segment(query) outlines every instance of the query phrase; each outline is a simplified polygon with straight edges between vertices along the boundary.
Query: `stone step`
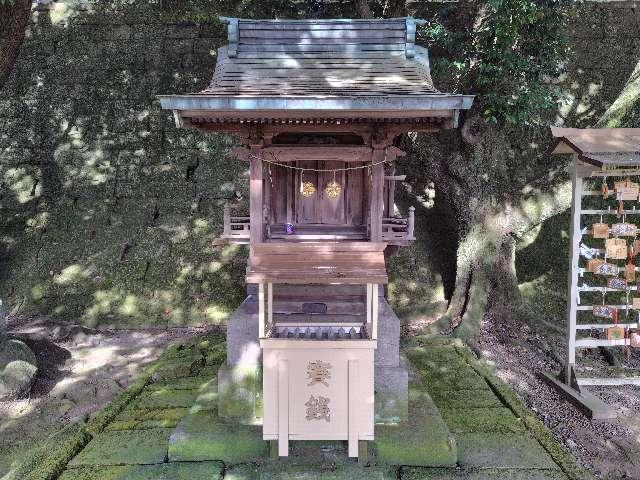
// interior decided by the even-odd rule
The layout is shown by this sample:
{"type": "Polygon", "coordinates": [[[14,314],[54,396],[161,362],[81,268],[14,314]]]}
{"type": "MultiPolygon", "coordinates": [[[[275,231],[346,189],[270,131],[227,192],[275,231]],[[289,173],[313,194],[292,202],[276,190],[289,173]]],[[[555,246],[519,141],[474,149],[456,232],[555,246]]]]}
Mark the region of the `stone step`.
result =
{"type": "Polygon", "coordinates": [[[455,440],[437,408],[427,393],[411,388],[409,396],[409,403],[408,420],[397,425],[376,425],[375,430],[374,453],[378,460],[391,465],[444,467],[456,465],[458,460],[457,448],[455,440]]]}
{"type": "Polygon", "coordinates": [[[202,461],[220,461],[233,464],[257,461],[267,456],[267,443],[262,440],[262,433],[259,418],[261,412],[257,411],[256,399],[261,399],[261,371],[245,368],[243,373],[236,369],[232,371],[223,367],[218,374],[218,383],[210,382],[205,390],[203,388],[186,415],[181,419],[169,438],[168,455],[169,462],[202,461]]]}

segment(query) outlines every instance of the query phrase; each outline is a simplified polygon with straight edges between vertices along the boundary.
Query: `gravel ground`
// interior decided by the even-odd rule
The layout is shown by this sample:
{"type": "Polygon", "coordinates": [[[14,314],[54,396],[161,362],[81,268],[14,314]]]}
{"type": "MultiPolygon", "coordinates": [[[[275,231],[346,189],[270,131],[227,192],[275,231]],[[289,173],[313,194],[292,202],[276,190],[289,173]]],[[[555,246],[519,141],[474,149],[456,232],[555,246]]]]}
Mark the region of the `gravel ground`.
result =
{"type": "MultiPolygon", "coordinates": [[[[600,478],[612,479],[640,479],[640,389],[636,387],[591,387],[590,392],[595,394],[619,412],[619,418],[612,421],[590,421],[562,398],[552,389],[538,379],[536,373],[542,371],[559,372],[560,364],[557,360],[564,349],[564,338],[559,335],[549,335],[546,339],[532,331],[525,325],[512,325],[489,320],[484,322],[481,336],[475,347],[482,358],[496,365],[497,375],[514,387],[525,403],[537,413],[540,418],[581,463],[600,478]]],[[[582,364],[587,364],[596,370],[604,370],[607,366],[597,351],[580,359],[582,364]]],[[[640,363],[640,355],[636,350],[630,360],[624,362],[626,366],[637,368],[640,363]]]]}
{"type": "Polygon", "coordinates": [[[39,371],[29,397],[12,402],[0,402],[0,478],[35,444],[66,425],[101,409],[133,379],[145,365],[155,360],[170,343],[186,337],[204,333],[204,329],[184,328],[127,331],[123,330],[97,331],[74,325],[54,323],[45,318],[11,318],[9,322],[9,334],[27,343],[37,356],[39,371]]]}

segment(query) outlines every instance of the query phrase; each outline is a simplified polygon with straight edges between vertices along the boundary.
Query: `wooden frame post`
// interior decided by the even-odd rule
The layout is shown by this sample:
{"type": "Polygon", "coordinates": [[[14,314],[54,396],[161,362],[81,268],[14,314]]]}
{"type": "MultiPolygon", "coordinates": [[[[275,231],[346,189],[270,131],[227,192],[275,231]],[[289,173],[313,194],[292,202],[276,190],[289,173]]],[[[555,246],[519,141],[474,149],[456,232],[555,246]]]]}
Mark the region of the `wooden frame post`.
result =
{"type": "Polygon", "coordinates": [[[353,400],[358,398],[359,387],[358,364],[358,360],[349,360],[348,363],[348,457],[358,457],[359,437],[359,433],[358,429],[360,424],[358,416],[359,410],[358,402],[353,400]]]}
{"type": "Polygon", "coordinates": [[[250,158],[250,244],[262,243],[264,239],[263,188],[263,164],[260,156],[259,149],[251,148],[252,154],[250,158]]]}
{"type": "Polygon", "coordinates": [[[384,162],[386,148],[374,148],[372,154],[372,182],[370,200],[370,239],[373,243],[382,241],[382,226],[384,207],[384,197],[383,193],[384,185],[384,164],[380,162],[384,162]]]}
{"type": "Polygon", "coordinates": [[[371,316],[372,324],[372,329],[371,340],[377,340],[378,328],[379,304],[379,297],[378,299],[379,291],[379,285],[373,283],[371,297],[372,295],[372,312],[371,316]]]}
{"type": "Polygon", "coordinates": [[[289,387],[288,364],[288,360],[280,360],[278,363],[278,456],[287,458],[289,450],[289,387]]]}
{"type": "Polygon", "coordinates": [[[572,187],[571,226],[570,224],[570,267],[568,275],[568,285],[569,295],[567,299],[567,364],[565,365],[564,380],[569,386],[572,381],[573,371],[575,364],[576,336],[577,310],[578,284],[578,275],[581,235],[581,209],[582,203],[583,181],[579,175],[576,155],[574,154],[571,167],[572,187]]]}
{"type": "Polygon", "coordinates": [[[258,334],[259,338],[265,338],[265,283],[258,283],[258,322],[259,332],[258,334]]]}
{"type": "Polygon", "coordinates": [[[272,328],[273,325],[273,283],[268,283],[267,286],[267,325],[272,328]]]}
{"type": "Polygon", "coordinates": [[[372,284],[368,283],[366,286],[366,325],[369,330],[369,334],[371,338],[373,334],[372,329],[372,284]]]}

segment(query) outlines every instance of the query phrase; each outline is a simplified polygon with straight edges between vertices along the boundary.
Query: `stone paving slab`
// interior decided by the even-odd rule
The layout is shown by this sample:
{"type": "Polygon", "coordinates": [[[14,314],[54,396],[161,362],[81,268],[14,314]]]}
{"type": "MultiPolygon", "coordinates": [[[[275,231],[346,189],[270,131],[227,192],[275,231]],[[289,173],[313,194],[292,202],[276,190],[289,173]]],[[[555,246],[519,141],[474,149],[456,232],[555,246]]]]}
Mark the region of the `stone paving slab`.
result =
{"type": "Polygon", "coordinates": [[[301,467],[292,467],[283,463],[279,465],[272,465],[268,467],[247,466],[247,465],[235,467],[226,472],[224,479],[227,480],[395,480],[397,476],[395,469],[387,467],[360,467],[356,465],[344,465],[334,468],[316,469],[312,469],[301,467]]]}
{"type": "Polygon", "coordinates": [[[189,461],[218,460],[233,464],[263,459],[267,456],[267,444],[262,438],[261,427],[226,423],[220,420],[216,413],[212,411],[198,411],[183,418],[171,435],[169,446],[169,461],[189,461]]]}
{"type": "Polygon", "coordinates": [[[134,430],[156,428],[175,428],[179,422],[188,412],[188,408],[169,408],[167,409],[137,410],[126,410],[121,413],[106,427],[105,431],[126,430],[134,430]]]}
{"type": "Polygon", "coordinates": [[[221,478],[223,471],[223,465],[219,462],[183,462],[181,463],[171,463],[155,465],[96,467],[82,467],[70,469],[64,472],[59,480],[209,480],[221,478]]]}
{"type": "Polygon", "coordinates": [[[153,383],[146,387],[149,391],[156,390],[168,389],[179,390],[197,390],[206,387],[211,382],[216,382],[216,378],[209,376],[200,376],[196,377],[188,377],[169,380],[164,380],[153,383]]]}
{"type": "Polygon", "coordinates": [[[445,422],[451,432],[456,433],[490,432],[505,433],[525,433],[525,428],[521,421],[514,415],[510,409],[502,407],[497,407],[493,408],[461,408],[457,409],[443,408],[441,411],[445,422]]]}
{"type": "Polygon", "coordinates": [[[523,469],[559,469],[539,443],[525,434],[521,435],[507,435],[499,433],[464,433],[456,435],[458,447],[458,462],[460,466],[470,468],[500,468],[523,469]]]}
{"type": "Polygon", "coordinates": [[[93,466],[157,464],[166,461],[169,439],[173,429],[162,428],[162,429],[104,432],[91,441],[68,465],[73,466],[93,466]]]}
{"type": "Polygon", "coordinates": [[[553,470],[534,470],[512,469],[483,469],[479,470],[461,469],[441,469],[410,467],[402,467],[400,477],[403,480],[567,480],[567,477],[561,472],[553,470]]]}
{"type": "Polygon", "coordinates": [[[168,388],[151,390],[147,386],[138,398],[128,406],[128,409],[149,409],[189,407],[192,405],[199,394],[199,390],[169,389],[168,388]]]}

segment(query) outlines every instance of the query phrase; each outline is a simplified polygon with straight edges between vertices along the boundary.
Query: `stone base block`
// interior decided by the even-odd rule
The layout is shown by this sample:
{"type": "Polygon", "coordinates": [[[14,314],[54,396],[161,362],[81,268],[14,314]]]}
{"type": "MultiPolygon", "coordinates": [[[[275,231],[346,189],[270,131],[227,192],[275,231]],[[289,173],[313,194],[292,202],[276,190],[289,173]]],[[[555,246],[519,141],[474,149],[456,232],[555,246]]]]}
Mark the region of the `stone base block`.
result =
{"type": "Polygon", "coordinates": [[[258,339],[258,313],[251,313],[250,303],[252,302],[252,297],[247,297],[243,303],[236,309],[227,321],[227,365],[231,366],[242,365],[253,365],[261,363],[261,351],[258,339]]]}
{"type": "Polygon", "coordinates": [[[422,466],[455,466],[458,458],[456,444],[454,439],[443,420],[437,408],[427,393],[416,391],[411,391],[409,405],[409,420],[396,425],[382,425],[376,426],[375,437],[375,453],[378,461],[393,465],[422,466]]]}
{"type": "Polygon", "coordinates": [[[186,416],[178,425],[169,440],[168,456],[170,462],[199,461],[212,461],[216,460],[231,464],[247,463],[266,459],[268,453],[267,444],[262,438],[262,432],[259,426],[242,425],[232,422],[226,422],[211,411],[201,411],[186,416]]]}
{"type": "Polygon", "coordinates": [[[406,365],[402,364],[395,367],[387,366],[375,366],[375,421],[376,425],[396,425],[408,421],[408,371],[406,365]]]}
{"type": "Polygon", "coordinates": [[[258,365],[239,365],[234,367],[222,366],[217,373],[218,383],[217,389],[218,413],[220,418],[231,420],[241,424],[254,425],[262,424],[263,407],[262,398],[262,368],[258,365]]]}

